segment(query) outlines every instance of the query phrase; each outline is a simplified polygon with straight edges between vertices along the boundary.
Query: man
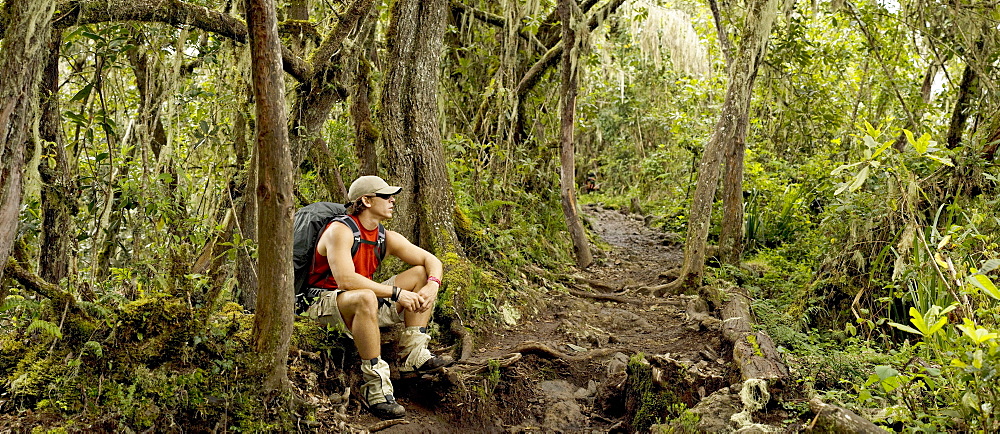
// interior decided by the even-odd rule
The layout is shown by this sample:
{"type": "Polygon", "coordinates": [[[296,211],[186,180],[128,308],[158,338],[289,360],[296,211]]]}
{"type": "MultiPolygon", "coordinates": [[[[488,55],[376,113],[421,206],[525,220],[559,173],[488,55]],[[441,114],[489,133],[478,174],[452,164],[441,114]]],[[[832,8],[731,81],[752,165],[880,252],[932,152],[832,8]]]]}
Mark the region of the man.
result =
{"type": "Polygon", "coordinates": [[[443,269],[441,261],[427,251],[413,244],[397,232],[384,230],[384,253],[392,254],[413,267],[381,283],[371,280],[379,264],[378,243],[381,222],[393,216],[395,197],[403,188],[389,185],[378,176],[362,176],[353,182],[349,189],[347,215],[334,220],[322,232],[316,246],[312,269],[307,279],[308,287],[325,289],[307,310],[310,317],[326,324],[342,324],[353,338],[362,361],[362,371],[365,382],[361,389],[362,400],[372,413],[382,419],[402,418],[406,410],[394,400],[389,366],[380,356],[380,327],[403,322],[406,326],[400,337],[401,357],[406,357],[399,368],[400,372],[426,372],[446,366],[452,362],[451,358],[434,356],[426,347],[430,339],[426,329],[439,291],[443,269]],[[352,256],[355,238],[350,219],[360,231],[360,243],[356,253],[352,256]]]}

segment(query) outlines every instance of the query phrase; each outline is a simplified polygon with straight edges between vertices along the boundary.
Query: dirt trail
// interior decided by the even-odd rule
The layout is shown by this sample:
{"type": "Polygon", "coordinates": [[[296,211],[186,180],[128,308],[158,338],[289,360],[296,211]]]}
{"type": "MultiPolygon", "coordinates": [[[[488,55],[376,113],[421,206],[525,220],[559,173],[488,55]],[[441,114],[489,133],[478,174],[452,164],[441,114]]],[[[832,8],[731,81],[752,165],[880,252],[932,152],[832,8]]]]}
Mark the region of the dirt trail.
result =
{"type": "MultiPolygon", "coordinates": [[[[624,365],[633,354],[662,355],[661,359],[718,377],[720,388],[731,374],[728,350],[717,332],[708,331],[686,317],[687,297],[656,298],[628,291],[633,288],[669,281],[663,272],[678,266],[683,257],[678,236],[645,227],[642,217],[596,206],[587,206],[583,208],[592,230],[608,244],[595,264],[586,271],[559,279],[570,291],[551,290],[535,315],[525,313],[517,324],[501,331],[477,346],[472,359],[451,368],[448,378],[427,378],[410,382],[397,380],[397,398],[408,408],[407,423],[389,426],[379,433],[455,432],[616,432],[627,426],[622,388],[624,365]],[[597,300],[587,294],[612,295],[629,301],[621,302],[597,300]],[[426,392],[439,389],[453,391],[447,394],[426,392]],[[495,360],[491,370],[488,360],[495,360]]],[[[378,420],[352,405],[348,410],[351,425],[381,428],[378,420]]],[[[715,390],[685,390],[680,399],[691,404],[715,390]]]]}

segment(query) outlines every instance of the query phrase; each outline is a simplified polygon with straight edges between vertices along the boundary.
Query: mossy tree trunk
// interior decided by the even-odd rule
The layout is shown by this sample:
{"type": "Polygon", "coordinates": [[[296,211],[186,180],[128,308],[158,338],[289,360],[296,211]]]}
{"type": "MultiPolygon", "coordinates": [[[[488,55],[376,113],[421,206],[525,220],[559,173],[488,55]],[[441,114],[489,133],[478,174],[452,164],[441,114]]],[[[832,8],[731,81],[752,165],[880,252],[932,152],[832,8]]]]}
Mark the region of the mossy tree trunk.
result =
{"type": "Polygon", "coordinates": [[[383,88],[381,118],[388,161],[387,171],[388,181],[404,187],[396,204],[396,214],[391,227],[422,247],[440,256],[449,253],[463,254],[455,232],[453,220],[455,202],[445,165],[445,159],[439,131],[438,104],[439,74],[448,1],[442,0],[398,0],[392,7],[389,27],[386,38],[388,42],[388,56],[383,88]]]}
{"type": "Polygon", "coordinates": [[[38,168],[43,184],[41,192],[42,222],[42,230],[39,251],[39,276],[50,283],[57,283],[70,274],[71,255],[74,251],[74,233],[73,216],[77,210],[77,189],[74,165],[70,163],[64,144],[58,93],[59,81],[59,57],[61,44],[61,30],[53,30],[46,52],[47,58],[41,85],[41,115],[39,127],[39,136],[42,141],[43,155],[48,155],[51,159],[42,159],[38,168]]]}
{"type": "Polygon", "coordinates": [[[560,0],[558,6],[559,15],[562,23],[563,46],[572,48],[563,51],[561,68],[560,129],[561,146],[560,159],[561,166],[560,175],[560,193],[564,217],[573,243],[577,265],[582,268],[588,267],[594,261],[585,231],[577,211],[575,171],[575,153],[574,130],[578,81],[580,43],[584,42],[576,35],[579,26],[573,18],[575,5],[574,0],[560,0]]]}
{"type": "MultiPolygon", "coordinates": [[[[755,0],[749,9],[737,54],[730,71],[729,83],[719,120],[702,156],[699,166],[696,187],[688,217],[689,223],[685,247],[684,261],[678,279],[656,290],[657,294],[695,289],[701,285],[703,275],[712,210],[721,170],[722,159],[728,153],[733,160],[743,153],[736,150],[730,151],[734,146],[744,147],[749,116],[750,100],[753,86],[777,10],[777,0],[755,0]]],[[[742,182],[742,175],[737,180],[735,171],[727,182],[734,184],[733,189],[740,188],[734,185],[742,182]]],[[[729,233],[736,234],[736,230],[730,228],[729,233]]],[[[735,243],[735,239],[730,239],[729,243],[735,243]]],[[[742,217],[738,223],[742,225],[742,217]]]]}
{"type": "Polygon", "coordinates": [[[288,387],[287,368],[287,355],[292,331],[293,307],[291,256],[292,244],[293,189],[291,157],[284,101],[284,87],[280,41],[278,37],[275,5],[273,0],[248,0],[247,21],[250,35],[251,63],[257,120],[256,146],[259,157],[259,176],[257,186],[259,233],[260,244],[258,264],[260,288],[253,330],[253,345],[261,360],[261,371],[265,376],[264,390],[284,390],[288,387]]]}
{"type": "MultiPolygon", "coordinates": [[[[0,15],[6,17],[7,26],[3,29],[0,44],[0,229],[0,262],[6,262],[11,252],[16,237],[22,189],[22,172],[24,168],[26,148],[30,135],[38,104],[37,94],[44,64],[43,60],[48,52],[47,42],[51,35],[51,24],[55,3],[51,0],[7,1],[1,6],[0,15]]],[[[4,273],[0,269],[0,282],[4,273]]]]}
{"type": "Polygon", "coordinates": [[[359,33],[358,44],[360,51],[355,58],[356,65],[354,76],[350,112],[354,123],[355,133],[355,150],[361,167],[358,175],[377,175],[377,157],[376,146],[379,139],[379,133],[373,122],[370,105],[371,95],[371,86],[370,82],[371,70],[371,65],[375,60],[376,53],[374,45],[375,41],[374,31],[376,26],[374,22],[366,22],[359,33]]]}

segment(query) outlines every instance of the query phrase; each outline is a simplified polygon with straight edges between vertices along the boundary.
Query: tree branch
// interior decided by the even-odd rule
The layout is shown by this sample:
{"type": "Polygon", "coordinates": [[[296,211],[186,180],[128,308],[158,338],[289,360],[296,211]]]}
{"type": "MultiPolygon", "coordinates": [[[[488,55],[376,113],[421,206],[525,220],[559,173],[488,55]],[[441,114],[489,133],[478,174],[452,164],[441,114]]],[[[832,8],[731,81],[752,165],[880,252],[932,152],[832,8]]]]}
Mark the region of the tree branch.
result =
{"type": "MultiPolygon", "coordinates": [[[[563,46],[561,41],[556,43],[527,71],[518,84],[515,93],[518,99],[522,99],[538,82],[543,74],[551,67],[555,64],[562,54],[563,46]]],[[[592,30],[602,23],[606,18],[620,7],[624,0],[612,0],[599,10],[589,16],[588,23],[588,28],[592,30]]]]}
{"type": "Polygon", "coordinates": [[[6,274],[20,283],[26,288],[50,300],[57,305],[64,306],[76,316],[86,319],[90,319],[89,315],[80,308],[74,296],[69,293],[64,291],[57,286],[46,281],[37,275],[24,268],[12,257],[7,260],[5,267],[6,274]]]}
{"type": "MultiPolygon", "coordinates": [[[[240,43],[246,43],[248,36],[247,26],[242,20],[225,13],[178,0],[135,0],[125,1],[103,0],[71,0],[58,2],[56,15],[53,19],[53,27],[59,29],[88,24],[129,21],[157,22],[177,26],[190,26],[228,38],[240,43]]],[[[303,81],[312,74],[310,65],[282,45],[283,70],[299,81],[303,81]]],[[[0,34],[8,23],[2,21],[0,28],[0,34]]]]}
{"type": "Polygon", "coordinates": [[[480,10],[456,0],[451,0],[450,3],[453,10],[457,9],[471,15],[479,20],[491,25],[502,28],[507,26],[507,22],[503,17],[480,10]]]}

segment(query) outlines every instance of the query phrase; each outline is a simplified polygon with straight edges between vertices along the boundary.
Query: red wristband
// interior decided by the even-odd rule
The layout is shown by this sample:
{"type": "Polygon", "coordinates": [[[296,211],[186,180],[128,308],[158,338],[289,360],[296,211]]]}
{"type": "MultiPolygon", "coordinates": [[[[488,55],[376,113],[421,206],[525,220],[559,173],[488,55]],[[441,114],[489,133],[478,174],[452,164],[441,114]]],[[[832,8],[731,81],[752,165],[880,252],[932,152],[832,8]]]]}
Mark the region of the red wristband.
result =
{"type": "Polygon", "coordinates": [[[427,279],[427,281],[432,281],[437,283],[440,285],[442,284],[441,280],[437,277],[433,276],[429,276],[427,279]]]}

